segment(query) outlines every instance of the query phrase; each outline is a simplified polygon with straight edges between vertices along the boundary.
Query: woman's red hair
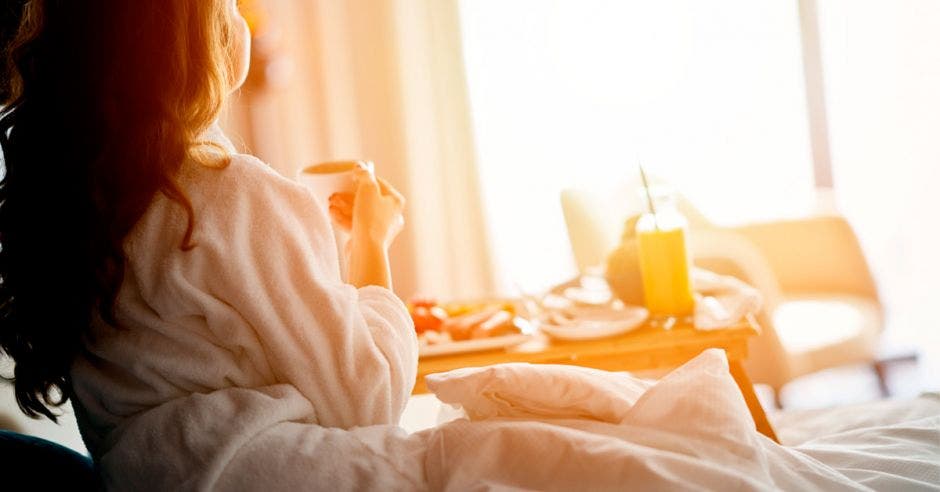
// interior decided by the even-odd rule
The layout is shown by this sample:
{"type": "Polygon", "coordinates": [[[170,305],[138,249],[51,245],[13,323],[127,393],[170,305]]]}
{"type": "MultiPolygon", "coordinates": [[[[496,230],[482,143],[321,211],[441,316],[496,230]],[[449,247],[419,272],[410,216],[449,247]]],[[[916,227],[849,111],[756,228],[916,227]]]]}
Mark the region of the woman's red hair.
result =
{"type": "Polygon", "coordinates": [[[234,30],[227,0],[31,0],[26,4],[18,31],[8,51],[8,66],[12,75],[0,117],[0,138],[5,164],[0,187],[0,348],[15,360],[14,378],[17,401],[27,415],[57,418],[52,409],[70,398],[69,369],[96,314],[111,322],[115,298],[123,279],[126,260],[122,242],[159,192],[179,203],[188,215],[188,228],[181,248],[190,248],[195,218],[190,202],[174,180],[185,159],[224,165],[226,157],[207,152],[199,138],[217,117],[232,84],[234,30]]]}

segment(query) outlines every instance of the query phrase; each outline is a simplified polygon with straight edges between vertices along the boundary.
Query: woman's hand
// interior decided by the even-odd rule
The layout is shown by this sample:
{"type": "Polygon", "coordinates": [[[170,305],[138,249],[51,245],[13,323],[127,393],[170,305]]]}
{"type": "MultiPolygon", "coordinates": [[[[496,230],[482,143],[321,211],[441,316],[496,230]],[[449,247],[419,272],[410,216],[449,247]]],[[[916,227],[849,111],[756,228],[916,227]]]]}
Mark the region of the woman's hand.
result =
{"type": "Polygon", "coordinates": [[[354,239],[373,241],[387,248],[401,231],[404,225],[403,211],[405,201],[402,195],[384,180],[363,169],[359,169],[356,173],[358,185],[354,201],[351,234],[354,239]]]}
{"type": "Polygon", "coordinates": [[[353,206],[355,198],[355,193],[340,192],[332,194],[329,198],[329,212],[334,224],[347,233],[351,232],[353,212],[353,206]]]}
{"type": "Polygon", "coordinates": [[[348,249],[349,261],[348,282],[359,287],[367,285],[377,285],[391,288],[391,282],[388,263],[387,249],[403,227],[404,222],[403,215],[404,199],[401,194],[384,180],[376,178],[366,170],[359,170],[356,174],[358,185],[355,195],[348,193],[337,193],[330,197],[329,212],[336,225],[351,233],[348,249]]]}
{"type": "Polygon", "coordinates": [[[329,212],[335,224],[358,239],[375,242],[388,247],[401,230],[404,224],[403,211],[405,201],[402,195],[384,179],[377,178],[367,171],[363,169],[356,172],[357,186],[357,193],[335,193],[329,197],[329,212]]]}

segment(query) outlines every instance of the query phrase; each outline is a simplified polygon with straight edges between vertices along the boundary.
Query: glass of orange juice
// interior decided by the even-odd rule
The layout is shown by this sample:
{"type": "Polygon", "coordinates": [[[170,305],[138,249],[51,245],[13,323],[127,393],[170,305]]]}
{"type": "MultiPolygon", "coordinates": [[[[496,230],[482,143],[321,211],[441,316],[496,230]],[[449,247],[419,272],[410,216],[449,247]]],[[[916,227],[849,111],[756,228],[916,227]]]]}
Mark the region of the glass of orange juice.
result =
{"type": "Polygon", "coordinates": [[[655,207],[651,206],[651,211],[643,215],[636,224],[636,236],[638,247],[638,254],[646,306],[653,320],[670,324],[678,320],[687,320],[693,315],[695,304],[691,280],[691,261],[687,240],[688,222],[676,209],[674,196],[664,190],[658,190],[654,197],[650,197],[651,202],[655,202],[655,207]]]}

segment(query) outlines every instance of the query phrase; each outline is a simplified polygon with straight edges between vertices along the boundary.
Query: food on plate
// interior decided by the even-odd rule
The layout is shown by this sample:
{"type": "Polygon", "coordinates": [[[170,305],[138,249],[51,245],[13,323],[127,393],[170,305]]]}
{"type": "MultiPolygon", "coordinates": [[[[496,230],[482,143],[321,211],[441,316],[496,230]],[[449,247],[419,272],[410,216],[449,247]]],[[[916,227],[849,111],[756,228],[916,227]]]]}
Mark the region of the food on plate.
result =
{"type": "Polygon", "coordinates": [[[444,343],[448,343],[453,341],[449,333],[432,330],[428,330],[419,337],[419,341],[422,346],[427,345],[436,345],[444,343]]]}
{"type": "Polygon", "coordinates": [[[415,326],[416,332],[420,334],[426,331],[439,331],[443,322],[448,316],[446,312],[441,307],[434,305],[414,305],[409,309],[415,326]]]}
{"type": "Polygon", "coordinates": [[[440,305],[447,313],[449,317],[454,317],[486,310],[491,309],[499,309],[507,311],[514,315],[517,315],[515,303],[508,301],[495,300],[493,301],[471,302],[451,302],[440,305]]]}
{"type": "Polygon", "coordinates": [[[504,336],[510,334],[518,333],[518,331],[513,323],[514,316],[509,312],[504,310],[500,310],[487,319],[473,328],[471,334],[471,338],[484,338],[496,336],[504,336]]]}
{"type": "Polygon", "coordinates": [[[454,340],[459,341],[474,338],[484,338],[481,336],[474,337],[473,335],[476,328],[489,320],[498,313],[503,312],[498,309],[483,309],[485,310],[474,312],[468,312],[460,315],[447,318],[442,324],[442,329],[450,334],[454,340]]]}
{"type": "Polygon", "coordinates": [[[519,334],[524,332],[524,321],[516,315],[516,308],[511,302],[501,301],[470,303],[450,303],[442,304],[428,298],[416,298],[407,304],[415,324],[415,328],[422,346],[519,334]]]}

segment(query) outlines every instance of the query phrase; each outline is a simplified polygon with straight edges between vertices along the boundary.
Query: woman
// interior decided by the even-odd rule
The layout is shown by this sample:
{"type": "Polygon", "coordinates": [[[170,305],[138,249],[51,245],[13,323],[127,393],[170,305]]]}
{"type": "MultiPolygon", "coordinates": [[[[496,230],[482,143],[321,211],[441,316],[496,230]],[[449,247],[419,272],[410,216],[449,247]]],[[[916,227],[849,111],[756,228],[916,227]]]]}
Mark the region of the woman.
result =
{"type": "MultiPolygon", "coordinates": [[[[108,490],[618,490],[629,489],[840,490],[854,487],[845,474],[759,436],[721,352],[710,350],[652,387],[628,376],[579,368],[513,365],[455,371],[427,380],[442,400],[462,405],[472,416],[409,435],[396,425],[415,378],[417,344],[408,312],[390,290],[386,250],[401,225],[401,198],[389,187],[362,173],[355,197],[332,197],[329,218],[306,189],[276,175],[253,157],[237,154],[212,124],[227,95],[245,79],[249,34],[233,0],[30,0],[11,52],[16,77],[0,117],[0,138],[6,162],[0,195],[0,347],[15,360],[16,396],[25,413],[55,418],[55,407],[71,399],[84,437],[108,490]],[[351,230],[349,284],[341,282],[329,219],[351,230]]],[[[879,487],[857,463],[878,450],[846,456],[846,473],[879,487]]],[[[935,471],[935,461],[901,462],[926,477],[935,471]]],[[[929,454],[938,431],[916,432],[929,454]]],[[[897,454],[884,460],[896,467],[897,454]]]]}
{"type": "MultiPolygon", "coordinates": [[[[0,345],[15,361],[16,398],[25,414],[56,419],[55,408],[72,399],[82,434],[108,485],[123,488],[204,488],[234,484],[246,469],[224,470],[235,456],[246,457],[312,434],[285,425],[344,429],[397,422],[414,382],[417,356],[414,330],[405,307],[390,291],[387,249],[401,227],[402,198],[385,183],[362,172],[355,196],[332,196],[329,215],[351,233],[349,284],[340,280],[329,218],[304,188],[275,174],[254,157],[238,154],[213,125],[228,96],[246,80],[250,34],[234,0],[31,0],[10,51],[13,77],[0,119],[0,139],[6,162],[0,211],[0,274],[2,278],[0,345]]],[[[324,445],[332,434],[317,431],[324,445]]]]}

